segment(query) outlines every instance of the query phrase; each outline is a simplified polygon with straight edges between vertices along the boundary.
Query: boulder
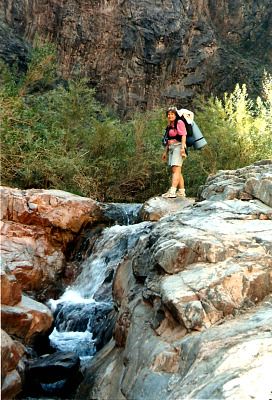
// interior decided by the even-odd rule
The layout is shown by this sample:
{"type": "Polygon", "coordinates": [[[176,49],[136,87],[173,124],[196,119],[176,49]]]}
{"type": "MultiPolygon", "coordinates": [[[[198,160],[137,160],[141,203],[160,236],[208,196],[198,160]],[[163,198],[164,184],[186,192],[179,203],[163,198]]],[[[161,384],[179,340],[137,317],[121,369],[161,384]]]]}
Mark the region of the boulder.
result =
{"type": "Polygon", "coordinates": [[[82,197],[58,190],[42,190],[36,189],[22,190],[5,187],[1,187],[1,233],[2,237],[1,244],[2,259],[6,262],[24,291],[34,292],[39,300],[44,301],[51,297],[57,296],[63,288],[62,279],[66,265],[66,257],[75,238],[86,225],[91,225],[103,218],[103,207],[94,200],[82,197]]]}
{"type": "Polygon", "coordinates": [[[140,303],[134,311],[127,345],[124,349],[114,348],[114,343],[109,343],[98,355],[91,360],[75,398],[80,399],[102,398],[109,400],[113,398],[120,399],[126,398],[155,400],[162,398],[169,400],[191,398],[206,398],[248,400],[253,397],[260,399],[269,397],[271,388],[270,383],[269,366],[271,362],[271,328],[270,323],[272,307],[271,299],[268,298],[258,306],[247,313],[228,320],[223,324],[218,325],[196,334],[185,335],[173,324],[164,329],[164,335],[154,335],[153,329],[149,321],[152,313],[146,305],[140,303]]]}
{"type": "Polygon", "coordinates": [[[16,304],[21,301],[22,294],[21,291],[21,286],[7,265],[2,261],[1,262],[1,273],[0,277],[1,289],[1,304],[4,305],[12,306],[16,304]]]}
{"type": "Polygon", "coordinates": [[[257,199],[268,206],[272,207],[272,160],[261,160],[249,166],[235,170],[225,171],[218,171],[216,174],[209,176],[204,185],[200,187],[197,196],[197,201],[208,200],[231,200],[235,199],[246,200],[257,199]]]}
{"type": "Polygon", "coordinates": [[[73,352],[64,352],[60,351],[53,354],[43,356],[30,363],[25,377],[24,392],[23,391],[24,396],[58,396],[71,398],[71,394],[80,381],[81,375],[79,370],[80,366],[80,360],[77,354],[73,352]]]}
{"type": "Polygon", "coordinates": [[[34,380],[39,380],[44,383],[51,383],[71,378],[75,374],[79,371],[80,362],[79,358],[76,353],[70,352],[57,352],[50,355],[43,356],[33,362],[29,368],[29,376],[34,380]]]}
{"type": "Polygon", "coordinates": [[[21,376],[24,369],[24,364],[21,360],[25,350],[22,344],[16,341],[12,340],[10,336],[3,330],[1,328],[1,398],[4,400],[8,400],[12,399],[21,391],[22,385],[22,380],[21,376]]]}
{"type": "Polygon", "coordinates": [[[84,224],[90,223],[101,218],[102,209],[99,203],[89,198],[85,198],[66,192],[59,190],[48,190],[36,189],[22,190],[5,187],[1,187],[1,195],[2,199],[1,210],[2,220],[16,222],[25,225],[32,225],[50,228],[57,228],[61,230],[78,233],[84,224]]]}
{"type": "Polygon", "coordinates": [[[8,221],[1,221],[1,250],[2,258],[8,266],[20,284],[23,290],[36,293],[39,299],[49,297],[51,293],[56,292],[61,282],[57,283],[60,279],[64,270],[66,263],[64,253],[60,247],[52,244],[48,234],[42,227],[32,225],[30,226],[8,221]]]}
{"type": "Polygon", "coordinates": [[[24,378],[25,366],[27,362],[25,359],[26,350],[22,343],[26,345],[32,345],[38,351],[44,351],[48,342],[48,335],[51,330],[53,322],[53,318],[50,311],[47,307],[23,294],[22,295],[21,286],[6,264],[2,260],[1,265],[1,360],[1,377],[2,385],[1,390],[2,398],[8,400],[13,399],[15,395],[21,391],[24,378]]]}
{"type": "Polygon", "coordinates": [[[21,340],[26,344],[39,345],[47,335],[51,328],[53,323],[53,318],[50,310],[44,305],[34,300],[22,293],[21,288],[17,280],[8,268],[6,264],[2,263],[1,267],[1,297],[2,301],[1,306],[1,326],[8,334],[21,340]]]}
{"type": "Polygon", "coordinates": [[[9,334],[21,340],[26,344],[30,344],[38,346],[42,339],[47,337],[50,332],[53,322],[53,318],[50,310],[44,305],[24,295],[22,295],[21,301],[14,306],[2,305],[1,308],[1,322],[2,328],[9,334]]]}
{"type": "Polygon", "coordinates": [[[183,198],[165,199],[161,197],[156,197],[149,200],[144,203],[139,212],[139,217],[144,221],[159,221],[162,217],[171,215],[194,203],[194,199],[188,198],[183,198]]]}

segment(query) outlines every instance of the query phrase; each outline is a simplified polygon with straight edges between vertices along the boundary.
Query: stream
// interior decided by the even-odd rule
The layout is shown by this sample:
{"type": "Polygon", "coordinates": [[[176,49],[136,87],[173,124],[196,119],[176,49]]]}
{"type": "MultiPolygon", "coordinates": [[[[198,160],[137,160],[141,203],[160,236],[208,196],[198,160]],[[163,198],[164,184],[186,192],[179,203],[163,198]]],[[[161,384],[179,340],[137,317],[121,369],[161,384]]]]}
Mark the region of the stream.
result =
{"type": "Polygon", "coordinates": [[[151,226],[150,222],[137,222],[137,217],[141,204],[112,204],[108,206],[107,215],[114,221],[115,225],[103,229],[99,234],[88,239],[92,244],[90,252],[81,264],[81,272],[73,283],[66,290],[58,300],[49,300],[48,305],[54,317],[54,329],[49,338],[51,346],[58,351],[75,351],[81,359],[85,361],[89,359],[111,339],[107,334],[114,321],[115,314],[112,296],[112,283],[114,274],[117,267],[133,247],[140,236],[149,232],[151,226]]]}

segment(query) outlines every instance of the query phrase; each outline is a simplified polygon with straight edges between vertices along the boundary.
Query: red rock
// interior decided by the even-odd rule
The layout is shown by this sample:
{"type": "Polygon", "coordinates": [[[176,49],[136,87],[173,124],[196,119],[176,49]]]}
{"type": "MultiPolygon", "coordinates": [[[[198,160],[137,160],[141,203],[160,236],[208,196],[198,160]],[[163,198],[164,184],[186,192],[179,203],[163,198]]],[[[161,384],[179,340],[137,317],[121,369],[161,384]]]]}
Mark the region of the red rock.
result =
{"type": "Polygon", "coordinates": [[[2,327],[8,334],[13,335],[22,340],[28,344],[34,343],[37,339],[37,337],[45,335],[50,329],[53,323],[53,318],[49,309],[42,304],[23,295],[20,303],[13,307],[2,305],[1,310],[1,317],[2,327]]]}
{"type": "Polygon", "coordinates": [[[16,344],[5,331],[1,330],[1,380],[2,384],[1,389],[1,396],[3,400],[8,400],[13,399],[15,395],[21,391],[22,384],[20,376],[18,372],[18,366],[19,360],[22,355],[22,351],[23,347],[16,344]]]}
{"type": "Polygon", "coordinates": [[[38,294],[38,298],[46,299],[51,292],[59,291],[60,284],[66,265],[66,258],[64,254],[80,230],[87,224],[92,224],[100,219],[103,214],[103,207],[93,199],[85,198],[59,190],[42,190],[36,189],[22,190],[5,187],[1,187],[1,213],[2,217],[1,226],[1,233],[2,237],[1,246],[2,257],[17,279],[24,291],[32,291],[38,294]]]}
{"type": "Polygon", "coordinates": [[[24,190],[14,189],[6,187],[1,187],[1,195],[3,199],[2,204],[2,219],[17,222],[27,225],[35,225],[45,227],[57,228],[74,232],[79,232],[83,225],[89,222],[93,222],[101,217],[102,209],[98,202],[90,198],[85,198],[66,192],[59,190],[48,190],[34,189],[24,190]]]}
{"type": "Polygon", "coordinates": [[[1,304],[13,306],[15,304],[21,301],[21,287],[17,280],[16,279],[7,266],[8,265],[2,264],[1,267],[1,277],[0,275],[1,283],[1,304]]]}

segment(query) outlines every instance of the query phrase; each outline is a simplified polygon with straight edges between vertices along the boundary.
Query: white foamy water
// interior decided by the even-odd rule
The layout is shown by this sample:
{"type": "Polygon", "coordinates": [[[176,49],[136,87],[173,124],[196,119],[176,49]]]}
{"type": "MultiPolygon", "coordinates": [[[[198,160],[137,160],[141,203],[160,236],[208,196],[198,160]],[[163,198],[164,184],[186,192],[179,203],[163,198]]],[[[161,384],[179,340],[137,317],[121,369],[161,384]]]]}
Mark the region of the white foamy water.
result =
{"type": "Polygon", "coordinates": [[[81,359],[89,359],[96,353],[95,344],[96,341],[91,338],[93,337],[92,333],[87,331],[83,332],[58,332],[55,327],[50,336],[50,341],[52,346],[57,348],[61,351],[72,351],[77,353],[81,359]]]}
{"type": "Polygon", "coordinates": [[[138,238],[149,231],[151,224],[150,222],[143,222],[138,224],[126,226],[115,225],[104,230],[93,246],[91,255],[83,261],[81,266],[82,270],[80,274],[72,285],[66,289],[65,293],[57,300],[50,300],[48,304],[54,315],[56,327],[50,336],[50,342],[52,346],[58,350],[67,351],[74,351],[82,358],[90,357],[94,355],[96,351],[96,341],[93,332],[101,339],[101,335],[108,325],[107,318],[111,318],[110,313],[113,308],[111,295],[112,289],[112,277],[116,269],[119,264],[134,246],[138,238]],[[103,328],[99,328],[95,319],[104,323],[103,328]]]}
{"type": "Polygon", "coordinates": [[[106,228],[103,233],[103,234],[94,246],[91,256],[82,263],[82,271],[76,280],[73,285],[73,289],[77,291],[83,298],[94,298],[96,293],[101,287],[107,275],[111,270],[115,270],[124,257],[134,245],[141,233],[143,233],[149,223],[144,222],[140,224],[128,226],[124,226],[116,225],[110,228],[106,228]]]}
{"type": "Polygon", "coordinates": [[[64,302],[78,304],[85,303],[83,304],[93,303],[96,301],[95,300],[91,298],[92,299],[86,299],[81,296],[77,291],[73,290],[74,289],[67,288],[63,295],[57,300],[49,299],[48,304],[52,312],[55,312],[57,305],[64,302]]]}

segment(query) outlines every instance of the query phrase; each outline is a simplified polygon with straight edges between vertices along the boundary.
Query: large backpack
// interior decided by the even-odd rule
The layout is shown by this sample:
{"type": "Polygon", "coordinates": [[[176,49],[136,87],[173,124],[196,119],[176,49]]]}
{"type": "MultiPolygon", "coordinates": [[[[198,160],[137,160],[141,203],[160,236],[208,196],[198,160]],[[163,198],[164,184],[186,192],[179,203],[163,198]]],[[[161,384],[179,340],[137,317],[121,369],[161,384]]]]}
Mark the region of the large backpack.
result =
{"type": "MultiPolygon", "coordinates": [[[[184,122],[186,129],[187,133],[186,138],[186,147],[192,147],[193,145],[194,150],[199,150],[207,144],[207,143],[202,134],[196,123],[193,121],[193,117],[192,116],[192,121],[190,124],[186,119],[183,114],[188,113],[193,115],[193,113],[188,110],[184,109],[180,109],[182,110],[177,110],[177,117],[174,122],[174,128],[177,129],[177,126],[178,120],[182,120],[184,122]]],[[[167,126],[165,130],[164,134],[162,138],[162,144],[165,148],[166,147],[169,139],[169,129],[171,128],[167,126]]]]}

